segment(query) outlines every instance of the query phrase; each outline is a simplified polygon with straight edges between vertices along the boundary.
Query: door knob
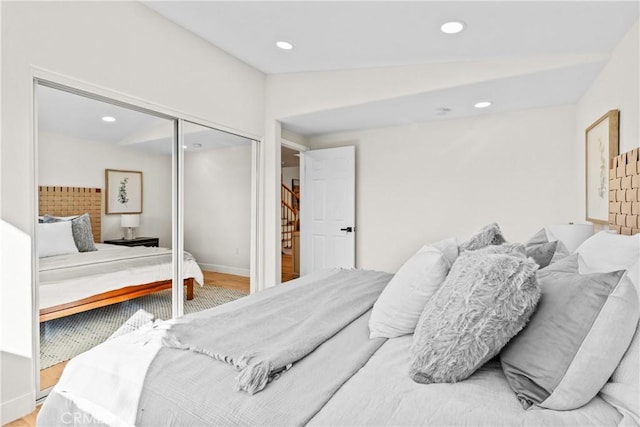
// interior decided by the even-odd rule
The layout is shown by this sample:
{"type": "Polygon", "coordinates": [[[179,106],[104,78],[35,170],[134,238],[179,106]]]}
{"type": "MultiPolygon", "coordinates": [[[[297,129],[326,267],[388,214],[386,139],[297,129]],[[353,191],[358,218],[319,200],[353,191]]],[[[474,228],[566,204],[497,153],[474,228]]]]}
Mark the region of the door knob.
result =
{"type": "Polygon", "coordinates": [[[353,227],[349,227],[351,226],[344,228],[339,229],[341,230],[339,231],[345,231],[349,233],[349,232],[353,232],[353,227]]]}

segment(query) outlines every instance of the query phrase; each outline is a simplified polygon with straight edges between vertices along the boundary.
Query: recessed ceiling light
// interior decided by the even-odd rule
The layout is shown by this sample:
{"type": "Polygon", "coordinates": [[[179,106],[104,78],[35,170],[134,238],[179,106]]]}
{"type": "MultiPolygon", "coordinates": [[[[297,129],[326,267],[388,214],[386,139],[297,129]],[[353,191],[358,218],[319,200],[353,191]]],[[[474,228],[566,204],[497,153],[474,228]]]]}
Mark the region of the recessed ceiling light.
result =
{"type": "Polygon", "coordinates": [[[474,107],[479,109],[486,108],[492,105],[492,102],[490,101],[482,101],[474,104],[474,107]]]}
{"type": "Polygon", "coordinates": [[[182,148],[184,149],[188,149],[188,146],[187,145],[183,145],[182,148]]]}
{"type": "Polygon", "coordinates": [[[291,42],[283,41],[282,40],[277,42],[276,41],[276,46],[281,49],[285,50],[289,50],[293,49],[293,44],[289,43],[291,42]]]}
{"type": "Polygon", "coordinates": [[[441,27],[441,31],[447,34],[455,34],[460,32],[464,30],[465,26],[464,22],[458,21],[450,21],[450,22],[443,23],[441,27]]]}
{"type": "Polygon", "coordinates": [[[117,120],[114,117],[110,116],[104,116],[100,119],[105,122],[114,122],[117,120]]]}

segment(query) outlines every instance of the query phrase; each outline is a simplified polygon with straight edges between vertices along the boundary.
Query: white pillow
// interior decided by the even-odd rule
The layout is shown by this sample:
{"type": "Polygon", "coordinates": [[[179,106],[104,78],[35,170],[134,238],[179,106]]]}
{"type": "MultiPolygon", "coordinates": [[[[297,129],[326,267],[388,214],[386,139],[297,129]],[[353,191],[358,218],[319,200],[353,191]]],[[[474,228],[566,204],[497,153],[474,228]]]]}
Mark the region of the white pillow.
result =
{"type": "MultiPolygon", "coordinates": [[[[640,295],[640,233],[633,236],[619,235],[609,231],[601,231],[581,244],[576,251],[580,254],[579,261],[579,273],[607,272],[623,269],[628,270],[627,276],[631,279],[640,295]]],[[[600,395],[623,414],[624,418],[620,425],[632,425],[640,423],[640,380],[638,376],[639,334],[637,324],[636,332],[628,349],[612,376],[602,389],[600,395]]]]}
{"type": "Polygon", "coordinates": [[[72,225],[70,221],[64,221],[53,223],[41,223],[37,224],[37,232],[38,254],[40,258],[71,253],[77,253],[78,251],[73,238],[72,229],[72,225]]]}
{"type": "Polygon", "coordinates": [[[453,263],[458,255],[458,246],[456,238],[439,241],[431,246],[425,246],[403,264],[383,291],[374,305],[369,322],[370,338],[382,337],[391,338],[397,337],[414,332],[421,314],[427,302],[443,283],[453,263]]]}
{"type": "Polygon", "coordinates": [[[607,231],[601,231],[585,241],[575,251],[580,254],[579,261],[579,272],[582,274],[610,272],[620,270],[629,270],[628,275],[635,285],[637,289],[640,285],[638,275],[638,262],[640,259],[640,233],[633,236],[620,235],[607,231]]]}

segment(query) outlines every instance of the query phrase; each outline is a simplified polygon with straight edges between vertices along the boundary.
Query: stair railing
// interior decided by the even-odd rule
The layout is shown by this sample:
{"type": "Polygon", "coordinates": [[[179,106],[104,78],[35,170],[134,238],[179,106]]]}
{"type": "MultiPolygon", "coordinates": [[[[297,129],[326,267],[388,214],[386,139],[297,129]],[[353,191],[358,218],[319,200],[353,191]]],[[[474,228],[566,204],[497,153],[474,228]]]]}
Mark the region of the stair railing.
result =
{"type": "Polygon", "coordinates": [[[281,183],[281,233],[282,247],[288,249],[292,247],[293,237],[293,233],[299,229],[299,197],[290,189],[285,185],[281,183]]]}

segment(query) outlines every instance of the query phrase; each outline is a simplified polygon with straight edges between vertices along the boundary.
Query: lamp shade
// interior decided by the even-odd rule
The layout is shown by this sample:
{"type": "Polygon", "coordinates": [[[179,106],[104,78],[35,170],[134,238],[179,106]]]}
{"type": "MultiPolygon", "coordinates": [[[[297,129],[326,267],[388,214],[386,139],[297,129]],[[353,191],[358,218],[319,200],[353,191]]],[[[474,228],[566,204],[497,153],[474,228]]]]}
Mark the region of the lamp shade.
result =
{"type": "Polygon", "coordinates": [[[550,240],[555,239],[560,240],[566,247],[572,253],[586,240],[594,234],[593,224],[555,224],[544,227],[550,240]]]}
{"type": "Polygon", "coordinates": [[[134,228],[139,226],[140,222],[140,215],[138,214],[127,214],[125,215],[121,215],[121,227],[130,227],[134,228]]]}

